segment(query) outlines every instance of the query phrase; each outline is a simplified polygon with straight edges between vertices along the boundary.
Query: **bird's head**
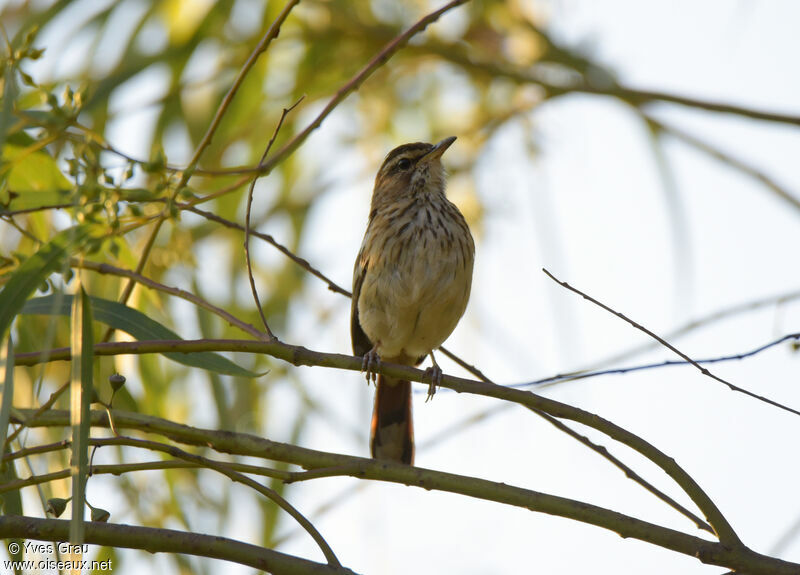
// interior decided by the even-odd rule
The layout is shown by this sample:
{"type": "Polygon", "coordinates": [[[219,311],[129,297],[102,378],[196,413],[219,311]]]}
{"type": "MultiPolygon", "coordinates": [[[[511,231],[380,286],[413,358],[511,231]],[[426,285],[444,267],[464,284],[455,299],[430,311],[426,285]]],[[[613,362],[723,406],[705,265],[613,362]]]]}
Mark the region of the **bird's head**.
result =
{"type": "Polygon", "coordinates": [[[421,142],[405,144],[393,149],[386,157],[376,177],[373,195],[373,206],[376,201],[391,201],[405,196],[429,193],[444,193],[446,181],[445,172],[440,159],[443,153],[452,145],[456,138],[452,136],[442,140],[435,145],[421,142]]]}

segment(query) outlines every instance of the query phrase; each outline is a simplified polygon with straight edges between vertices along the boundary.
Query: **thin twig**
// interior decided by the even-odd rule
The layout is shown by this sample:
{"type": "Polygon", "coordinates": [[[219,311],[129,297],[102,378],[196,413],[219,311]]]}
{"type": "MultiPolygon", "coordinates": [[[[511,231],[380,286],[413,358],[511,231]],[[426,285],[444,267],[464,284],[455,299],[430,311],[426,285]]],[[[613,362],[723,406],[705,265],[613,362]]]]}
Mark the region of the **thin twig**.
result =
{"type": "MultiPolygon", "coordinates": [[[[60,441],[28,448],[22,448],[12,452],[5,452],[0,459],[3,462],[11,461],[20,458],[38,454],[48,453],[65,449],[71,445],[71,440],[62,440],[60,441]]],[[[42,414],[37,412],[34,416],[35,417],[42,414]]]]}
{"type": "Polygon", "coordinates": [[[226,321],[230,324],[255,337],[261,337],[262,333],[256,327],[237,318],[223,309],[213,305],[195,294],[179,288],[167,286],[133,271],[113,266],[109,264],[93,262],[82,259],[80,260],[73,258],[70,262],[71,266],[78,267],[91,270],[101,274],[109,274],[128,278],[147,287],[181,298],[213,313],[226,321]]]}
{"type": "MultiPolygon", "coordinates": [[[[256,231],[250,229],[250,235],[254,236],[265,241],[277,249],[296,264],[327,284],[329,290],[350,297],[352,293],[337,284],[303,258],[295,254],[283,245],[278,242],[273,236],[256,231]]],[[[244,232],[245,227],[215,214],[187,204],[180,204],[179,202],[178,207],[194,213],[231,229],[235,229],[244,232]]]]}
{"type": "MultiPolygon", "coordinates": [[[[711,526],[665,493],[654,486],[609,452],[607,448],[593,442],[587,437],[578,433],[562,422],[542,410],[527,406],[528,409],[564,433],[583,444],[606,459],[623,472],[630,479],[641,486],[695,523],[697,527],[712,533],[716,533],[711,526]]],[[[495,383],[481,374],[478,378],[487,383],[495,383]]],[[[472,368],[476,372],[481,372],[471,366],[465,366],[466,369],[472,368]]]]}
{"type": "Polygon", "coordinates": [[[712,373],[707,369],[679,350],[665,340],[648,329],[632,320],[623,314],[616,311],[567,283],[558,279],[547,270],[543,268],[543,272],[558,284],[611,313],[648,335],[695,367],[703,374],[725,385],[733,391],[736,391],[796,415],[800,415],[799,411],[775,401],[759,395],[737,386],[722,378],[712,373]]]}
{"type": "MultiPolygon", "coordinates": [[[[676,339],[706,325],[743,313],[760,309],[770,306],[777,306],[800,299],[800,289],[737,304],[717,310],[689,321],[669,332],[663,338],[669,341],[676,339]]],[[[657,348],[661,345],[656,341],[648,341],[641,345],[635,346],[627,350],[605,358],[590,365],[567,373],[559,374],[531,382],[537,384],[543,384],[551,381],[556,383],[562,380],[578,379],[582,375],[606,365],[611,365],[657,348]]]]}
{"type": "MultiPolygon", "coordinates": [[[[92,475],[99,475],[108,474],[118,476],[127,473],[142,471],[181,469],[197,470],[206,468],[203,464],[181,460],[166,460],[135,463],[92,465],[91,470],[92,475]]],[[[39,475],[34,475],[0,484],[0,494],[21,489],[25,487],[33,486],[68,478],[70,474],[70,469],[63,469],[58,471],[39,475]]],[[[290,472],[278,470],[260,466],[231,462],[223,464],[235,471],[279,479],[283,479],[290,476],[290,472]]]]}
{"type": "MultiPolygon", "coordinates": [[[[458,392],[465,392],[512,402],[543,411],[555,417],[572,420],[598,430],[635,450],[663,469],[699,507],[723,542],[732,545],[742,544],[734,530],[711,499],[688,473],[671,458],[638,436],[590,412],[526,391],[481,381],[472,380],[445,375],[440,385],[458,392]]],[[[278,341],[230,340],[165,341],[117,342],[95,344],[95,356],[107,355],[176,352],[189,353],[201,351],[233,351],[266,354],[298,366],[311,365],[361,371],[363,358],[338,354],[318,352],[299,346],[295,346],[278,341]]],[[[429,373],[414,368],[384,362],[375,370],[386,376],[430,384],[431,377],[429,373]]],[[[16,364],[21,366],[34,364],[40,361],[41,352],[16,354],[16,364]]],[[[48,357],[49,361],[68,360],[71,355],[69,348],[50,350],[48,357]]]]}
{"type": "Polygon", "coordinates": [[[271,43],[278,35],[282,25],[288,17],[290,13],[300,0],[288,0],[282,11],[276,18],[251,53],[226,94],[220,104],[211,123],[189,162],[176,189],[176,193],[187,183],[206,148],[210,145],[214,135],[242,83],[258,59],[268,48],[271,43]]]}
{"type": "Polygon", "coordinates": [[[193,462],[221,473],[234,481],[250,487],[274,502],[296,520],[309,534],[320,548],[330,566],[338,568],[342,566],[333,551],[319,532],[303,515],[284,498],[275,491],[232,469],[226,464],[187,452],[175,446],[150,440],[145,440],[128,437],[117,437],[113,438],[96,439],[92,442],[97,446],[110,445],[121,445],[142,448],[162,452],[183,460],[193,462]]]}
{"type": "MultiPolygon", "coordinates": [[[[140,549],[152,553],[165,552],[221,559],[254,568],[261,572],[318,575],[354,575],[353,571],[342,567],[337,568],[228,538],[168,529],[94,522],[86,522],[85,542],[94,545],[118,548],[140,549]]],[[[58,542],[67,541],[69,521],[54,519],[42,519],[22,516],[2,515],[0,519],[0,538],[17,538],[58,542]]]]}
{"type": "MultiPolygon", "coordinates": [[[[38,416],[50,409],[61,395],[70,388],[70,381],[68,380],[52,393],[46,402],[35,411],[35,416],[38,416]]],[[[26,426],[24,421],[22,421],[17,429],[9,435],[6,441],[7,445],[19,435],[26,426]]]]}
{"type": "Polygon", "coordinates": [[[613,82],[593,83],[583,78],[577,81],[569,79],[564,82],[556,82],[552,80],[552,74],[547,74],[543,67],[520,68],[507,62],[474,58],[463,46],[429,41],[415,49],[432,53],[464,67],[496,77],[504,77],[520,83],[539,85],[546,93],[546,97],[551,98],[578,93],[615,97],[637,107],[662,102],[718,113],[732,114],[757,120],[800,126],[800,116],[772,112],[748,108],[727,103],[698,99],[665,92],[635,89],[613,82]]]}
{"type": "MultiPolygon", "coordinates": [[[[452,0],[442,7],[426,15],[405,31],[392,40],[376,55],[350,80],[340,88],[314,120],[309,125],[271,157],[268,161],[260,163],[257,169],[259,173],[267,173],[288,156],[292,154],[338,105],[378,69],[382,66],[414,36],[425,29],[429,25],[437,20],[445,13],[470,0],[452,0]]],[[[227,173],[242,173],[235,170],[228,170],[227,173]]]]}
{"type": "MultiPolygon", "coordinates": [[[[318,520],[325,515],[337,507],[342,502],[354,495],[364,490],[369,485],[365,482],[359,481],[352,484],[333,495],[325,502],[319,505],[308,514],[318,520]]],[[[272,541],[275,548],[280,548],[285,543],[302,532],[299,528],[295,527],[280,536],[273,537],[272,541]]]]}
{"type": "MultiPolygon", "coordinates": [[[[622,374],[664,367],[692,365],[692,363],[684,360],[668,360],[666,361],[622,368],[615,368],[595,371],[577,372],[552,376],[533,381],[526,384],[514,384],[521,387],[579,380],[605,375],[622,374]]],[[[698,364],[707,364],[741,360],[754,356],[787,341],[800,340],[800,333],[791,333],[783,336],[749,351],[735,354],[712,358],[693,360],[698,364]]]]}
{"type": "MultiPolygon", "coordinates": [[[[459,391],[508,400],[542,409],[556,417],[571,419],[600,430],[630,446],[661,467],[678,482],[706,515],[720,537],[720,542],[706,540],[590,504],[492,481],[377,460],[324,452],[273,441],[250,434],[201,429],[146,415],[128,412],[115,412],[118,426],[160,435],[180,443],[213,448],[217,451],[239,455],[247,455],[295,464],[307,469],[323,467],[338,467],[343,470],[351,470],[354,477],[387,481],[455,493],[573,519],[615,531],[624,537],[633,537],[716,564],[752,572],[752,567],[769,565],[772,573],[796,574],[796,566],[752,552],[740,542],[714,504],[694,481],[677,463],[641,438],[596,415],[535,394],[486,383],[445,376],[441,385],[459,391]]],[[[378,370],[386,375],[411,380],[431,380],[423,371],[410,367],[383,363],[378,370]]],[[[69,414],[62,410],[52,410],[31,423],[36,426],[63,426],[69,414]]],[[[106,414],[102,411],[92,411],[92,426],[108,426],[106,414]]],[[[337,356],[355,371],[360,369],[361,358],[337,356]]],[[[252,342],[263,348],[286,345],[280,343],[252,342]]],[[[309,354],[310,350],[295,348],[298,357],[309,354]]],[[[31,410],[21,410],[24,417],[31,410]]],[[[332,359],[335,354],[324,354],[332,359]]]]}
{"type": "MultiPolygon", "coordinates": [[[[261,318],[267,336],[270,340],[275,338],[269,326],[262,307],[255,282],[253,274],[250,250],[249,250],[251,211],[254,188],[259,176],[258,173],[252,180],[248,190],[246,209],[244,236],[244,247],[249,281],[255,304],[261,318]]],[[[259,164],[262,163],[269,153],[286,118],[289,113],[300,104],[304,97],[302,95],[293,105],[288,108],[284,108],[271,137],[260,159],[259,164]]]]}
{"type": "Polygon", "coordinates": [[[179,207],[188,205],[191,206],[195,206],[213,200],[230,193],[238,189],[246,184],[251,179],[252,175],[246,175],[241,177],[231,184],[213,192],[205,195],[193,198],[185,204],[175,203],[179,207]]]}
{"type": "MultiPolygon", "coordinates": [[[[55,204],[39,206],[28,208],[7,211],[5,210],[0,210],[0,217],[4,217],[20,215],[42,211],[57,209],[65,209],[74,207],[74,203],[63,203],[61,204],[55,204]]],[[[13,224],[14,224],[10,221],[8,222],[13,224]]]]}
{"type": "MultiPolygon", "coordinates": [[[[299,0],[288,0],[285,7],[262,37],[258,44],[251,53],[220,104],[211,123],[189,162],[186,169],[182,172],[179,182],[174,188],[169,202],[163,209],[158,217],[141,253],[135,272],[141,274],[152,250],[156,238],[162,225],[169,213],[169,204],[174,202],[178,194],[185,187],[198,164],[203,153],[211,143],[214,135],[239,88],[259,57],[269,46],[279,33],[281,26],[299,0]]],[[[120,303],[126,303],[136,283],[132,278],[126,285],[120,298],[120,303]]],[[[104,340],[108,340],[113,331],[111,327],[105,335],[104,340]]]]}
{"type": "Polygon", "coordinates": [[[679,140],[723,163],[751,177],[773,192],[780,199],[796,210],[800,210],[800,200],[763,171],[721,150],[712,144],[701,139],[675,126],[664,124],[650,115],[643,114],[645,121],[652,125],[656,130],[679,140]]]}
{"type": "Polygon", "coordinates": [[[441,346],[437,349],[464,369],[479,379],[487,382],[491,381],[488,377],[483,374],[481,370],[465,361],[443,346],[441,346]]]}
{"type": "Polygon", "coordinates": [[[714,529],[703,520],[662,491],[658,489],[609,452],[606,447],[595,443],[585,436],[578,433],[557,419],[542,411],[531,408],[527,408],[558,429],[591,449],[609,461],[624,473],[627,477],[641,486],[674,509],[694,522],[697,527],[715,535],[714,529]]]}

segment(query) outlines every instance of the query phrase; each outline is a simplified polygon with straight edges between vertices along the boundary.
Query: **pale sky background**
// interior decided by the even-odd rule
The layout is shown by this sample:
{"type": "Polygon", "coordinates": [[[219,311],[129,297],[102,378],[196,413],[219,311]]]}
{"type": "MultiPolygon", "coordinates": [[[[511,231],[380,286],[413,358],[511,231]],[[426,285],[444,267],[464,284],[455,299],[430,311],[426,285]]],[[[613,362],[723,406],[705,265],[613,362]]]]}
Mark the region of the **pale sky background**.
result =
{"type": "MultiPolygon", "coordinates": [[[[662,334],[690,319],[727,306],[797,288],[800,279],[792,250],[800,237],[797,214],[756,183],[672,140],[665,148],[687,234],[688,251],[676,254],[675,222],[668,214],[667,194],[640,122],[622,105],[601,97],[571,96],[544,105],[532,114],[539,156],[529,162],[521,130],[510,127],[492,141],[476,178],[488,215],[478,246],[473,298],[467,314],[447,344],[498,382],[522,382],[576,368],[647,341],[645,335],[551,283],[539,270],[543,267],[662,334]]],[[[663,573],[723,573],[722,569],[602,530],[555,518],[454,496],[389,485],[372,485],[317,523],[343,556],[359,557],[353,568],[366,573],[663,573]]],[[[758,551],[769,552],[800,514],[795,491],[800,465],[789,440],[800,429],[798,418],[733,393],[690,368],[679,367],[549,387],[542,393],[602,415],[646,438],[678,460],[721,507],[745,541],[758,551]]],[[[566,43],[583,45],[593,57],[612,67],[626,85],[800,115],[800,85],[794,61],[800,42],[792,27],[800,13],[791,2],[589,2],[550,2],[552,28],[566,43]]],[[[512,408],[418,454],[417,465],[483,477],[598,504],[697,535],[689,525],[601,459],[521,409],[512,408]]],[[[651,112],[767,172],[788,189],[800,194],[800,130],[659,104],[651,112]]],[[[365,220],[371,181],[366,176],[357,188],[348,182],[321,201],[313,224],[321,239],[309,236],[303,252],[347,286],[365,220]],[[341,219],[360,206],[350,226],[341,219]]],[[[798,306],[785,306],[723,321],[673,343],[694,357],[711,357],[746,351],[797,328],[798,306]]],[[[713,371],[747,388],[797,407],[796,358],[784,345],[744,362],[713,366],[713,371]]],[[[416,428],[419,444],[466,416],[495,406],[492,401],[443,392],[429,405],[417,394],[416,428]]],[[[315,369],[305,374],[322,399],[335,393],[359,395],[363,422],[369,414],[369,395],[352,384],[353,374],[330,374],[322,384],[315,369]]],[[[678,493],[662,473],[598,434],[582,429],[673,495],[678,493]]],[[[335,302],[339,319],[330,322],[324,347],[347,351],[347,308],[335,302]]],[[[340,449],[329,430],[321,429],[308,443],[326,449],[340,449]]],[[[319,485],[306,485],[297,503],[327,501],[319,485]]],[[[783,558],[800,560],[798,538],[783,550],[783,558]]],[[[628,363],[675,358],[663,349],[628,363]]],[[[343,417],[353,420],[350,400],[334,404],[343,417]]],[[[329,480],[331,493],[352,484],[351,480],[329,480]]],[[[307,324],[297,329],[298,338],[314,332],[307,324]]]]}
{"type": "MultiPolygon", "coordinates": [[[[732,305],[800,288],[797,260],[800,215],[758,183],[674,140],[668,140],[664,155],[675,189],[666,188],[643,125],[629,109],[606,97],[570,96],[546,103],[527,117],[535,128],[532,142],[518,125],[507,126],[489,144],[473,176],[487,215],[478,238],[473,295],[466,315],[446,345],[500,383],[520,383],[576,369],[648,341],[644,334],[556,285],[539,270],[544,268],[662,335],[689,320],[732,305]]],[[[413,488],[341,478],[298,484],[289,492],[292,503],[305,513],[360,484],[330,512],[313,521],[346,567],[363,574],[647,573],[722,574],[723,569],[591,526],[496,504],[413,488]]],[[[553,35],[616,71],[622,84],[800,116],[798,4],[788,1],[661,2],[556,0],[535,4],[548,12],[553,35]]],[[[598,414],[638,434],[672,456],[702,485],[752,549],[769,554],[800,516],[796,489],[800,465],[794,440],[800,430],[800,418],[732,392],[687,366],[543,387],[540,393],[598,414]]],[[[599,505],[700,536],[688,521],[655,499],[606,462],[522,408],[510,407],[427,448],[426,443],[460,420],[498,406],[496,401],[442,391],[426,405],[421,386],[414,402],[419,466],[486,478],[599,505]]],[[[388,148],[369,161],[356,149],[331,159],[330,189],[316,203],[300,253],[339,283],[349,287],[353,261],[363,233],[376,163],[388,148]]],[[[682,128],[770,175],[800,198],[800,129],[658,104],[648,109],[657,119],[682,128]]],[[[364,456],[372,390],[354,373],[304,368],[300,371],[307,388],[352,434],[333,429],[329,420],[311,420],[303,446],[364,456]]],[[[793,304],[733,317],[671,342],[696,359],[744,352],[799,329],[800,306],[793,304]]],[[[349,353],[349,302],[310,280],[283,339],[319,350],[349,353]]],[[[800,409],[796,355],[786,344],[741,362],[712,365],[711,370],[736,384],[800,409]]],[[[573,425],[692,509],[691,504],[655,466],[595,432],[573,425]]],[[[118,121],[109,140],[134,156],[147,156],[147,108],[118,121]]],[[[300,153],[318,155],[325,142],[356,130],[345,104],[315,133],[300,153]]],[[[117,106],[134,108],[159,96],[159,78],[155,72],[118,97],[117,106]]],[[[199,529],[257,543],[246,505],[242,506],[242,521],[223,534],[212,519],[199,529]]],[[[322,556],[305,534],[295,534],[280,550],[320,560],[322,556]]],[[[297,396],[288,388],[272,392],[274,411],[291,410],[297,396]]],[[[800,562],[800,535],[781,548],[780,557],[800,562]]],[[[659,348],[624,365],[677,358],[659,348]]],[[[281,257],[266,248],[255,246],[259,262],[281,257]]],[[[113,477],[92,483],[113,497],[113,477]]],[[[169,159],[179,163],[182,145],[178,137],[169,159]]],[[[250,569],[220,563],[225,572],[250,573],[250,569]]],[[[276,423],[272,439],[285,439],[289,433],[276,423]]],[[[264,229],[281,240],[280,221],[264,229]]],[[[204,246],[199,262],[214,256],[214,246],[204,246]]],[[[210,421],[199,404],[194,424],[210,421]]],[[[441,357],[444,372],[464,374],[441,357]]],[[[458,141],[443,159],[458,160],[458,141]]],[[[229,487],[213,478],[208,488],[229,487]]]]}

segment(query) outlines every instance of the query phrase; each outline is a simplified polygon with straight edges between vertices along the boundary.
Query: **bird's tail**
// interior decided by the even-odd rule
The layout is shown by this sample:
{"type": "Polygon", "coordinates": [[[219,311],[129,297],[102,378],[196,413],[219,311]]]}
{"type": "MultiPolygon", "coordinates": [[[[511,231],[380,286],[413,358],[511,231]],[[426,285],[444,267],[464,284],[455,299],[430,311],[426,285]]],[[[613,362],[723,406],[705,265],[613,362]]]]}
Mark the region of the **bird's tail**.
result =
{"type": "Polygon", "coordinates": [[[377,459],[383,459],[404,463],[409,465],[413,464],[414,452],[411,389],[410,381],[390,378],[379,374],[378,379],[371,425],[370,443],[372,456],[377,459]]]}

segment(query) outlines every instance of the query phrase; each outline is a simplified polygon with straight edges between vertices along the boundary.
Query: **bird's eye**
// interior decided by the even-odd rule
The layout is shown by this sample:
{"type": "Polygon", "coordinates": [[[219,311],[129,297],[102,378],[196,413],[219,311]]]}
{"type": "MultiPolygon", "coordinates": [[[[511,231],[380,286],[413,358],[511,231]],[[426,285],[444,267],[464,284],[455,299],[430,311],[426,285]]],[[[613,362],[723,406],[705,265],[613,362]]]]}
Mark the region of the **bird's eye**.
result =
{"type": "Polygon", "coordinates": [[[407,158],[403,158],[398,161],[397,165],[398,169],[403,170],[403,171],[409,169],[411,166],[411,161],[407,158]]]}

